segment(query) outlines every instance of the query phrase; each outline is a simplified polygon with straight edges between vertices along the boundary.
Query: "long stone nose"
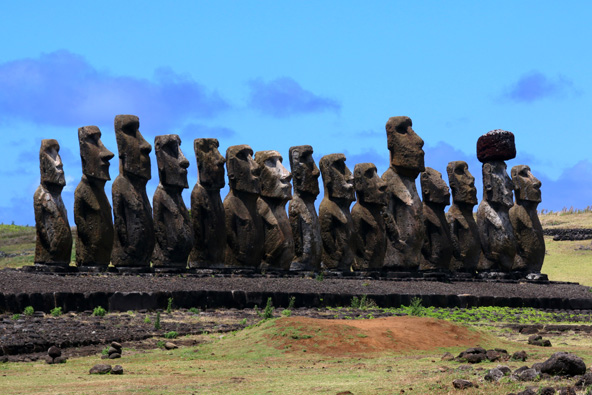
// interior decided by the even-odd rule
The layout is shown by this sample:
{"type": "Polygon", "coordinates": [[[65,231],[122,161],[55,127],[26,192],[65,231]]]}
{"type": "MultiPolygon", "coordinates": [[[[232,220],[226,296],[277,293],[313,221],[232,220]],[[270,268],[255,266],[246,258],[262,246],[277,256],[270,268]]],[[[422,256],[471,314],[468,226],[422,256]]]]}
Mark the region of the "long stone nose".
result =
{"type": "Polygon", "coordinates": [[[292,176],[291,174],[285,167],[282,163],[279,163],[280,171],[280,180],[284,182],[290,182],[291,178],[292,180],[292,176]]]}

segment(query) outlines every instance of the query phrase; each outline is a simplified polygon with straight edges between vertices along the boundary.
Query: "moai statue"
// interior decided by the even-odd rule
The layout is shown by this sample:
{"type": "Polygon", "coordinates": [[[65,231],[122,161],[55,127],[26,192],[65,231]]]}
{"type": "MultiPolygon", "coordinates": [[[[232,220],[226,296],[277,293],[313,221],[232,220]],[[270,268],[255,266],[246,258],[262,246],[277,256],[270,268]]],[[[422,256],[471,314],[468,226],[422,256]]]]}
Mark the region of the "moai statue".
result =
{"type": "Polygon", "coordinates": [[[509,216],[509,210],[513,205],[513,183],[507,173],[505,160],[513,159],[516,155],[514,136],[511,132],[500,130],[493,130],[479,138],[477,144],[477,157],[483,164],[483,178],[484,192],[483,199],[479,205],[477,213],[477,221],[483,252],[478,266],[478,270],[507,271],[512,271],[516,252],[516,241],[509,216]]]}
{"type": "Polygon", "coordinates": [[[189,268],[219,268],[224,266],[224,257],[226,245],[226,233],[224,208],[220,195],[220,189],[225,186],[224,171],[225,160],[218,150],[219,146],[218,140],[214,138],[199,138],[194,140],[194,148],[198,170],[199,179],[192,191],[191,198],[191,213],[194,236],[194,243],[189,258],[189,268]]]}
{"type": "Polygon", "coordinates": [[[382,212],[386,204],[386,183],[378,176],[376,166],[371,163],[355,164],[354,173],[354,184],[357,197],[357,201],[351,211],[355,232],[359,238],[359,245],[356,252],[358,256],[354,267],[358,270],[381,270],[384,262],[387,244],[385,225],[382,212]]]}
{"type": "Polygon", "coordinates": [[[446,215],[447,220],[450,228],[452,243],[454,247],[453,254],[450,265],[450,270],[455,271],[476,272],[482,250],[478,228],[473,215],[473,208],[477,203],[477,191],[474,184],[475,179],[469,171],[467,163],[463,161],[454,161],[448,163],[447,170],[450,187],[452,191],[452,197],[453,203],[446,215]]]}
{"type": "Polygon", "coordinates": [[[450,194],[449,189],[442,177],[441,173],[427,166],[421,174],[420,179],[423,202],[423,209],[425,229],[425,236],[424,245],[422,251],[424,259],[420,266],[420,270],[448,270],[453,253],[453,247],[450,230],[444,210],[446,206],[450,204],[450,194]]]}
{"type": "Polygon", "coordinates": [[[111,179],[109,174],[110,160],[114,157],[113,153],[106,148],[101,141],[101,132],[97,126],[86,126],[78,129],[78,134],[83,175],[75,191],[74,198],[74,217],[77,228],[76,261],[79,270],[86,271],[105,271],[109,265],[113,246],[114,233],[112,215],[112,208],[104,190],[105,183],[111,179]]]}
{"type": "Polygon", "coordinates": [[[390,153],[390,168],[381,176],[387,185],[387,207],[385,211],[387,235],[388,240],[384,267],[393,270],[418,270],[422,258],[421,251],[425,234],[423,214],[423,206],[417,191],[415,181],[419,174],[425,170],[424,161],[423,140],[413,131],[411,118],[404,116],[398,116],[389,118],[386,127],[388,148],[390,153]]]}
{"type": "Polygon", "coordinates": [[[61,192],[66,184],[62,163],[59,153],[60,146],[56,140],[52,139],[42,140],[39,154],[40,162],[41,182],[34,195],[34,209],[36,225],[36,244],[34,261],[36,266],[53,271],[67,270],[71,259],[72,241],[72,236],[65,207],[61,197],[61,192]]]}
{"type": "Polygon", "coordinates": [[[322,175],[324,187],[324,197],[319,208],[319,218],[323,248],[322,258],[324,267],[330,270],[351,271],[355,261],[355,253],[357,246],[357,240],[349,207],[355,199],[355,192],[353,184],[353,175],[345,163],[346,157],[342,154],[329,154],[320,159],[320,170],[322,175]]]}
{"type": "Polygon", "coordinates": [[[225,264],[230,267],[240,267],[259,268],[262,262],[264,247],[264,228],[263,221],[257,211],[257,201],[261,190],[259,176],[260,171],[259,167],[252,157],[253,151],[249,145],[236,145],[228,148],[226,154],[226,164],[230,190],[223,202],[225,214],[227,249],[226,249],[225,264]]]}
{"type": "Polygon", "coordinates": [[[180,149],[181,141],[177,134],[157,135],[154,143],[160,181],[153,198],[153,206],[155,237],[155,245],[152,257],[154,271],[183,271],[186,267],[189,254],[193,246],[193,231],[189,214],[182,197],[183,189],[188,188],[187,173],[189,162],[185,157],[180,149]]]}
{"type": "Polygon", "coordinates": [[[290,164],[293,178],[294,194],[288,209],[294,242],[295,256],[290,270],[317,270],[321,269],[322,253],[322,246],[320,226],[314,203],[319,193],[318,179],[321,174],[312,157],[313,149],[310,145],[302,145],[289,148],[290,164]]]}
{"type": "Polygon", "coordinates": [[[154,227],[150,202],[146,193],[146,185],[151,176],[151,167],[149,154],[152,148],[150,144],[144,139],[139,130],[139,118],[133,115],[117,115],[114,122],[119,158],[119,174],[113,182],[112,191],[115,236],[111,260],[113,265],[120,271],[144,271],[149,269],[151,259],[155,243],[154,227]]]}
{"type": "Polygon", "coordinates": [[[292,232],[285,205],[292,197],[290,181],[292,177],[290,173],[282,164],[283,158],[278,151],[268,150],[270,151],[260,151],[255,154],[255,160],[260,169],[260,176],[261,192],[257,204],[258,212],[264,223],[264,254],[261,268],[272,268],[289,270],[294,257],[294,243],[292,232]]]}
{"type": "Polygon", "coordinates": [[[542,227],[537,212],[537,207],[541,200],[541,182],[533,176],[529,167],[524,165],[518,165],[511,168],[511,174],[514,185],[515,195],[515,205],[510,209],[509,214],[514,233],[517,243],[517,253],[513,269],[533,273],[540,273],[543,264],[545,253],[545,246],[542,227]]]}

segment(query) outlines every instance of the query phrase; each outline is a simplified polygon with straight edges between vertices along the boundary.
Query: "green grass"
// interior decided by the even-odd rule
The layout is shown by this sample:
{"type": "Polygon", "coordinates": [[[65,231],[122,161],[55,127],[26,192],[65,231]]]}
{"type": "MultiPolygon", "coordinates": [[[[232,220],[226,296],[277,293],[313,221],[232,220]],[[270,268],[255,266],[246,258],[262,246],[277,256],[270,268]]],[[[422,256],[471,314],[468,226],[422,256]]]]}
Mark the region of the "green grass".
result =
{"type": "MultiPolygon", "coordinates": [[[[305,353],[275,348],[274,336],[282,336],[277,324],[281,319],[271,319],[249,328],[222,336],[209,336],[210,343],[168,351],[159,349],[146,352],[127,349],[124,359],[115,361],[124,367],[124,376],[90,376],[87,371],[95,364],[106,362],[100,359],[100,346],[95,356],[69,359],[66,364],[50,365],[41,362],[0,364],[3,394],[139,394],[176,394],[180,393],[219,394],[300,394],[304,393],[327,394],[349,391],[355,394],[391,394],[395,393],[416,394],[441,394],[456,393],[451,384],[453,379],[462,378],[475,382],[498,363],[485,362],[473,367],[480,369],[466,372],[457,370],[459,363],[439,360],[444,352],[458,353],[466,347],[439,348],[435,350],[334,357],[313,352],[312,348],[305,353]]],[[[542,361],[563,347],[540,348],[484,334],[480,345],[486,349],[498,347],[510,351],[526,350],[529,355],[527,363],[506,361],[512,369],[542,361]]],[[[462,394],[504,394],[521,391],[530,386],[564,386],[572,382],[557,382],[549,380],[535,383],[507,382],[495,384],[479,381],[479,389],[463,390],[462,394]]],[[[588,365],[592,360],[592,350],[589,343],[570,344],[569,350],[584,358],[588,365]]],[[[303,330],[296,327],[282,329],[297,343],[303,330]]],[[[352,337],[362,339],[366,334],[360,333],[352,337]]]]}
{"type": "Polygon", "coordinates": [[[592,286],[592,240],[574,241],[555,241],[550,237],[545,237],[546,250],[546,254],[542,272],[548,274],[550,280],[557,281],[566,281],[577,282],[583,285],[592,286]]]}

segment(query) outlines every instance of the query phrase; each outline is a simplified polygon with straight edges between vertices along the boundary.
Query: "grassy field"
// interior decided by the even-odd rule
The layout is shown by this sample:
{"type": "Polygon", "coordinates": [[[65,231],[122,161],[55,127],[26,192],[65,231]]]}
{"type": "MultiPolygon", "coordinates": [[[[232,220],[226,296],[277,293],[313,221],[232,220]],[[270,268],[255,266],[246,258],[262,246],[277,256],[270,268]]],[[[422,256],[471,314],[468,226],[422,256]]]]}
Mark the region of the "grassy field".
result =
{"type": "MultiPolygon", "coordinates": [[[[491,383],[481,380],[487,371],[500,363],[483,362],[464,371],[459,362],[440,360],[445,351],[456,355],[467,347],[479,345],[487,349],[502,348],[511,353],[525,349],[529,356],[528,362],[504,361],[512,370],[546,360],[553,352],[568,350],[577,354],[589,364],[592,360],[592,351],[589,337],[569,334],[560,340],[552,339],[562,345],[546,348],[526,345],[526,335],[500,333],[487,329],[476,330],[455,324],[465,335],[460,335],[459,345],[450,347],[433,347],[422,350],[373,350],[345,355],[335,355],[328,351],[326,339],[334,339],[337,332],[340,344],[355,350],[357,342],[369,342],[376,339],[378,332],[354,327],[339,323],[332,326],[306,326],[291,317],[263,321],[258,325],[224,336],[210,336],[208,344],[168,351],[164,350],[139,351],[125,348],[123,358],[106,363],[123,365],[124,376],[97,376],[88,374],[89,368],[98,363],[105,363],[99,355],[81,358],[70,358],[66,364],[50,365],[41,362],[0,364],[2,394],[249,394],[334,394],[346,391],[356,394],[447,394],[455,392],[451,383],[456,378],[467,379],[478,384],[480,388],[465,390],[465,394],[504,394],[521,391],[530,386],[566,386],[574,382],[547,380],[532,382],[513,382],[506,378],[499,383],[491,383]],[[349,339],[342,332],[350,333],[349,339]]],[[[426,318],[411,317],[422,322],[406,324],[438,342],[436,332],[442,328],[434,318],[436,330],[426,324],[426,318]]],[[[363,320],[367,323],[379,320],[363,320]]]]}

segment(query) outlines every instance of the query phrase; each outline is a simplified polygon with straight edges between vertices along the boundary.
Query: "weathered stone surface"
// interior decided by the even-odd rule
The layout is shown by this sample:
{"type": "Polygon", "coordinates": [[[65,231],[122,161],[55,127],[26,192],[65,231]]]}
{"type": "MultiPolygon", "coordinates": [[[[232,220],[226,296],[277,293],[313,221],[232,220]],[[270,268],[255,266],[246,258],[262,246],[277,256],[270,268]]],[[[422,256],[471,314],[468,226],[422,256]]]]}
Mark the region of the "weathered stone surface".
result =
{"type": "Polygon", "coordinates": [[[153,198],[154,228],[156,241],[152,257],[153,266],[155,269],[168,268],[185,269],[187,265],[187,260],[193,245],[193,230],[190,217],[181,194],[184,188],[188,188],[187,173],[189,162],[183,154],[180,147],[181,141],[177,134],[155,136],[155,150],[160,181],[153,198]]]}
{"type": "Polygon", "coordinates": [[[123,367],[120,365],[116,365],[114,366],[113,366],[110,372],[110,374],[115,375],[122,375],[124,372],[123,367]]]}
{"type": "Polygon", "coordinates": [[[97,126],[85,126],[78,129],[78,134],[83,175],[74,195],[74,217],[77,228],[76,257],[77,266],[83,268],[95,268],[105,271],[110,262],[113,245],[114,233],[112,215],[112,208],[104,190],[105,183],[111,179],[109,172],[110,160],[114,157],[113,153],[106,148],[101,141],[101,132],[97,126]]]}
{"type": "Polygon", "coordinates": [[[319,193],[318,179],[320,172],[312,156],[313,148],[309,145],[290,147],[289,153],[291,170],[293,178],[294,194],[289,203],[288,213],[294,240],[294,248],[295,252],[294,261],[291,266],[291,270],[317,270],[321,268],[322,252],[322,245],[319,220],[314,203],[319,193]]]}
{"type": "Polygon", "coordinates": [[[478,266],[479,270],[494,270],[509,271],[513,269],[516,252],[516,241],[509,216],[509,210],[513,205],[513,184],[506,171],[506,164],[502,161],[484,162],[483,169],[484,196],[478,208],[477,215],[477,221],[483,253],[478,266]]]}
{"type": "Polygon", "coordinates": [[[357,252],[358,257],[356,258],[355,269],[362,270],[374,270],[382,268],[386,251],[387,242],[385,225],[382,213],[386,205],[386,183],[378,176],[376,166],[371,163],[355,164],[354,173],[354,184],[357,197],[357,201],[351,211],[355,232],[359,237],[361,242],[357,252]]]}
{"type": "Polygon", "coordinates": [[[515,145],[514,134],[508,131],[497,129],[498,130],[493,130],[481,136],[477,142],[477,159],[483,163],[491,161],[503,161],[512,159],[516,157],[516,149],[515,145]]]}
{"type": "Polygon", "coordinates": [[[528,344],[535,345],[543,347],[551,347],[551,341],[547,339],[543,339],[542,336],[536,334],[531,336],[528,339],[528,344]]]}
{"type": "Polygon", "coordinates": [[[194,186],[191,196],[191,213],[194,236],[194,244],[189,256],[189,268],[219,267],[224,265],[224,257],[226,245],[226,229],[224,209],[220,195],[220,189],[225,186],[224,171],[225,160],[218,150],[219,146],[218,140],[213,138],[200,138],[194,140],[194,148],[199,175],[198,183],[194,186]]]}
{"type": "Polygon", "coordinates": [[[355,261],[355,252],[357,240],[349,207],[355,199],[355,192],[353,184],[353,175],[345,163],[346,157],[342,154],[330,154],[322,157],[320,161],[320,170],[322,175],[324,187],[324,197],[319,208],[319,220],[321,228],[321,236],[323,244],[323,263],[326,268],[332,270],[351,271],[355,261]]]}
{"type": "Polygon", "coordinates": [[[271,150],[267,151],[260,151],[255,154],[255,158],[260,170],[261,193],[257,203],[257,210],[264,223],[264,253],[261,268],[273,268],[289,270],[294,257],[294,242],[290,222],[285,207],[286,203],[292,198],[291,173],[282,165],[283,159],[280,153],[276,151],[271,150]]]}
{"type": "Polygon", "coordinates": [[[67,361],[67,357],[63,356],[59,356],[59,357],[54,358],[53,363],[55,364],[59,364],[66,363],[67,361]]]}
{"type": "Polygon", "coordinates": [[[518,373],[517,376],[520,381],[534,381],[538,379],[539,378],[539,374],[535,369],[529,368],[531,369],[526,369],[518,373]]]}
{"type": "Polygon", "coordinates": [[[496,368],[489,370],[487,374],[484,377],[485,380],[488,381],[496,382],[500,380],[500,379],[504,377],[504,373],[500,370],[496,368]]]}
{"type": "Polygon", "coordinates": [[[259,176],[260,171],[259,167],[252,157],[253,151],[249,145],[236,145],[228,148],[226,154],[226,161],[230,190],[224,201],[227,246],[225,260],[226,265],[236,267],[249,267],[256,268],[260,266],[263,257],[264,237],[264,230],[262,218],[257,214],[257,201],[261,190],[259,176]]]}
{"type": "Polygon", "coordinates": [[[453,248],[453,255],[450,265],[450,269],[454,271],[463,271],[474,272],[477,268],[482,251],[478,228],[473,215],[473,208],[477,203],[477,191],[474,184],[475,179],[469,171],[467,163],[463,161],[454,161],[448,163],[447,168],[449,183],[452,194],[453,203],[446,215],[447,221],[449,223],[453,248]]]}
{"type": "Polygon", "coordinates": [[[528,357],[527,353],[524,351],[516,351],[518,352],[514,352],[511,358],[512,360],[519,361],[526,361],[528,357]]]}
{"type": "Polygon", "coordinates": [[[544,261],[545,251],[545,245],[543,231],[537,212],[537,207],[541,200],[541,182],[533,176],[529,167],[524,165],[513,166],[511,172],[515,193],[515,204],[509,211],[510,219],[516,240],[517,244],[517,253],[515,258],[514,269],[529,272],[540,273],[544,261]]]}
{"type": "Polygon", "coordinates": [[[90,369],[89,374],[108,374],[112,369],[111,365],[105,364],[97,364],[90,369]]]}
{"type": "Polygon", "coordinates": [[[171,342],[166,342],[164,345],[165,349],[169,350],[176,349],[179,347],[175,344],[171,342]]]}
{"type": "Polygon", "coordinates": [[[420,179],[423,201],[423,208],[425,231],[425,239],[422,251],[424,259],[420,266],[420,270],[445,270],[449,269],[453,252],[453,245],[451,237],[450,228],[446,219],[445,207],[450,204],[450,192],[448,187],[442,177],[441,173],[427,166],[425,171],[421,173],[420,179]]]}
{"type": "Polygon", "coordinates": [[[121,358],[121,354],[116,352],[115,353],[111,353],[108,355],[108,359],[116,359],[121,358]]]}
{"type": "Polygon", "coordinates": [[[544,362],[541,367],[541,372],[553,375],[569,376],[582,375],[586,373],[586,366],[584,362],[581,358],[574,354],[563,352],[556,352],[549,359],[544,362]]]}
{"type": "Polygon", "coordinates": [[[133,115],[117,115],[114,122],[119,158],[119,174],[113,182],[112,191],[115,236],[111,260],[114,266],[123,270],[130,268],[148,268],[155,244],[154,227],[150,202],[146,193],[146,185],[151,176],[150,153],[152,149],[151,145],[144,139],[139,130],[139,118],[133,115]]]}
{"type": "Polygon", "coordinates": [[[61,356],[62,354],[61,350],[59,347],[55,346],[51,346],[48,350],[48,355],[54,359],[61,356]]]}
{"type": "Polygon", "coordinates": [[[472,382],[467,380],[461,379],[455,379],[454,381],[453,379],[453,384],[454,388],[459,389],[465,389],[470,388],[476,386],[472,382]]]}
{"type": "Polygon", "coordinates": [[[66,184],[61,158],[59,154],[60,147],[57,141],[53,139],[42,140],[39,155],[40,160],[41,182],[34,195],[34,209],[36,225],[36,233],[35,264],[66,268],[70,263],[72,244],[72,236],[65,207],[60,193],[66,184]]]}
{"type": "Polygon", "coordinates": [[[423,206],[417,191],[415,181],[420,172],[425,170],[424,161],[423,140],[413,131],[411,118],[403,116],[390,118],[386,124],[387,140],[390,153],[390,168],[381,176],[387,185],[387,207],[385,211],[388,242],[384,267],[396,270],[418,270],[422,257],[421,251],[423,244],[425,230],[423,216],[423,206]]]}

